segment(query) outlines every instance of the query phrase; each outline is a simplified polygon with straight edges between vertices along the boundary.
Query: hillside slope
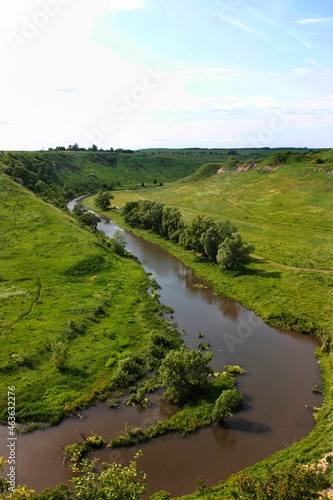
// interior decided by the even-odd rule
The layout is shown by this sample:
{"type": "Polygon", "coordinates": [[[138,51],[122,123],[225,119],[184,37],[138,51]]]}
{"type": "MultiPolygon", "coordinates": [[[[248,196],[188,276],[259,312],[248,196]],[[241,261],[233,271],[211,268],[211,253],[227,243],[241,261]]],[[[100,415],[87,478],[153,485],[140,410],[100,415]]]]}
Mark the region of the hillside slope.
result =
{"type": "Polygon", "coordinates": [[[41,200],[0,172],[1,197],[0,202],[0,328],[1,342],[0,365],[0,422],[6,421],[5,401],[8,384],[16,386],[17,405],[16,409],[18,421],[57,422],[80,405],[84,405],[104,396],[109,389],[111,375],[118,359],[126,355],[149,337],[152,329],[162,329],[166,327],[158,312],[158,303],[149,296],[147,290],[152,284],[139,264],[132,259],[115,255],[100,238],[82,228],[68,215],[41,200]]]}
{"type": "MultiPolygon", "coordinates": [[[[333,237],[332,176],[328,171],[320,170],[304,162],[292,164],[287,164],[272,172],[253,170],[241,173],[229,172],[190,182],[188,178],[156,189],[137,192],[115,192],[115,204],[120,206],[128,201],[145,198],[162,201],[167,205],[179,208],[187,224],[197,215],[211,216],[216,221],[229,220],[237,227],[245,240],[255,245],[255,254],[248,271],[236,278],[227,275],[208,263],[196,263],[195,256],[186,256],[195,272],[213,282],[216,290],[221,295],[241,302],[258,313],[265,321],[300,331],[313,331],[317,329],[330,332],[333,307],[332,287],[333,283],[333,237]]],[[[168,244],[171,252],[176,252],[183,259],[183,251],[178,245],[168,244]]]]}
{"type": "Polygon", "coordinates": [[[189,175],[201,165],[201,159],[192,157],[179,158],[167,155],[162,157],[144,153],[87,152],[83,151],[48,151],[46,152],[0,152],[0,165],[7,174],[14,178],[19,179],[22,184],[38,194],[59,205],[67,200],[79,195],[94,192],[100,189],[110,189],[120,187],[141,188],[142,184],[158,184],[172,181],[189,175]]]}

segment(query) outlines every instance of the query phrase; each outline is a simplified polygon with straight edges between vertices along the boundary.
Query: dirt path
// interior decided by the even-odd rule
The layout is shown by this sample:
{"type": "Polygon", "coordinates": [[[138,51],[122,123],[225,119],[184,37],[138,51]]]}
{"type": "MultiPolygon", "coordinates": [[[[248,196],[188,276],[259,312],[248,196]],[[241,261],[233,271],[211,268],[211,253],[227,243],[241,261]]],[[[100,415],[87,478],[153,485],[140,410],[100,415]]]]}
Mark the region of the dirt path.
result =
{"type": "Polygon", "coordinates": [[[253,255],[253,257],[259,260],[263,263],[266,263],[272,265],[272,266],[282,268],[288,270],[303,271],[308,272],[319,273],[332,274],[333,270],[329,270],[312,268],[304,268],[300,267],[290,266],[284,264],[280,264],[276,262],[272,261],[269,260],[257,255],[253,255]]]}

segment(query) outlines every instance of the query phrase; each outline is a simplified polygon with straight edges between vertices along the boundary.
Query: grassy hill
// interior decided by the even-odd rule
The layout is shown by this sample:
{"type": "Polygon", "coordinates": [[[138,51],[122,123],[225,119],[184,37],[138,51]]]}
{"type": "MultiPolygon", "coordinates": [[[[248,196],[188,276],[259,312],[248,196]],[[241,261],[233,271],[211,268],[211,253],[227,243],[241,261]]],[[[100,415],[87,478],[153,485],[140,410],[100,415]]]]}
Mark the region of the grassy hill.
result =
{"type": "MultiPolygon", "coordinates": [[[[17,387],[17,418],[22,422],[58,422],[67,414],[106,396],[111,387],[111,378],[118,360],[149,341],[152,330],[162,331],[166,326],[160,315],[159,304],[146,293],[151,282],[137,262],[127,257],[118,257],[106,244],[105,239],[86,230],[68,215],[40,199],[37,194],[62,206],[69,197],[115,186],[113,205],[121,205],[127,201],[144,198],[162,201],[181,210],[187,223],[200,213],[218,220],[228,219],[236,225],[244,238],[256,246],[252,262],[245,273],[223,273],[215,264],[199,261],[194,254],[149,232],[134,231],[159,244],[178,257],[214,286],[216,293],[243,303],[270,323],[302,332],[313,332],[322,339],[323,345],[317,353],[322,373],[326,401],[316,416],[317,426],[307,438],[252,468],[253,474],[260,475],[266,465],[280,465],[292,458],[304,463],[318,459],[331,450],[333,427],[333,392],[332,317],[333,313],[332,196],[333,150],[310,151],[264,150],[150,150],[134,153],[78,152],[0,153],[0,167],[26,187],[19,185],[0,171],[0,331],[1,339],[0,372],[0,408],[5,408],[8,383],[17,387]],[[142,182],[155,188],[140,189],[142,182]],[[67,354],[61,359],[63,346],[67,354]]],[[[228,481],[221,486],[187,498],[230,498],[228,481]]],[[[119,210],[111,210],[112,218],[123,221],[119,210]]],[[[5,423],[7,415],[3,409],[0,418],[5,423]]]]}
{"type": "Polygon", "coordinates": [[[41,200],[0,172],[1,197],[0,202],[0,326],[1,343],[0,364],[0,421],[5,424],[7,418],[6,409],[7,385],[16,386],[17,420],[23,422],[56,422],[77,408],[104,397],[110,389],[110,380],[118,359],[127,355],[148,339],[153,329],[162,330],[166,327],[160,315],[157,300],[150,297],[147,290],[152,284],[139,264],[134,259],[116,256],[101,239],[80,226],[68,215],[41,200]],[[61,361],[63,346],[68,355],[61,361]]]}
{"type": "MultiPolygon", "coordinates": [[[[195,256],[186,256],[196,271],[212,281],[220,294],[235,299],[256,310],[266,321],[302,331],[330,330],[332,313],[333,257],[333,231],[331,198],[333,177],[327,168],[333,168],[332,153],[321,153],[326,156],[326,170],[319,168],[320,164],[313,163],[313,158],[304,157],[302,162],[288,163],[269,173],[256,169],[240,173],[231,171],[198,180],[195,174],[186,179],[156,189],[115,193],[114,203],[119,206],[130,200],[146,198],[160,201],[180,209],[187,223],[196,215],[203,214],[217,220],[229,220],[236,225],[245,239],[255,245],[255,257],[247,273],[234,278],[220,272],[216,275],[216,266],[206,263],[197,264],[195,256]]],[[[171,250],[184,258],[182,248],[169,244],[171,250]]]]}
{"type": "MultiPolygon", "coordinates": [[[[305,463],[318,460],[332,450],[333,420],[333,401],[332,397],[333,377],[332,327],[333,307],[333,212],[332,208],[333,168],[333,150],[327,150],[297,155],[265,158],[249,169],[239,169],[240,165],[227,166],[227,162],[217,162],[224,172],[218,175],[215,162],[200,168],[189,177],[159,188],[115,193],[114,204],[120,206],[129,201],[143,199],[158,200],[180,209],[187,224],[198,214],[210,216],[216,220],[229,220],[236,225],[244,238],[256,246],[252,262],[245,273],[227,273],[220,270],[217,265],[203,261],[181,247],[150,232],[131,228],[132,231],[160,245],[179,258],[195,271],[196,275],[212,283],[217,294],[240,302],[253,310],[267,322],[284,328],[317,335],[322,340],[322,347],[316,352],[321,369],[325,397],[323,406],[316,414],[316,427],[305,439],[247,470],[255,477],[260,477],[267,467],[285,467],[293,460],[305,463]]],[[[187,499],[229,499],[232,491],[232,483],[237,480],[237,476],[206,492],[183,497],[187,499]]],[[[125,226],[120,211],[114,210],[111,216],[125,226]]],[[[93,197],[85,201],[93,207],[93,197]]],[[[252,162],[244,161],[240,166],[244,167],[252,162]]]]}
{"type": "Polygon", "coordinates": [[[59,205],[64,205],[64,201],[79,195],[94,192],[100,189],[134,188],[141,187],[142,183],[146,185],[151,185],[174,181],[190,174],[202,164],[200,158],[190,157],[175,157],[168,155],[160,156],[143,152],[129,153],[103,152],[69,151],[49,151],[45,152],[0,152],[0,164],[5,172],[12,177],[20,180],[29,189],[59,205]]]}
{"type": "MultiPolygon", "coordinates": [[[[21,181],[23,185],[58,206],[64,206],[65,201],[80,195],[95,192],[100,189],[114,189],[139,188],[143,185],[150,186],[173,181],[186,177],[195,172],[201,166],[209,161],[219,162],[228,161],[229,166],[238,161],[245,161],[256,158],[258,160],[271,155],[271,150],[263,148],[256,150],[208,150],[204,149],[180,150],[145,150],[133,152],[112,151],[59,151],[55,150],[38,152],[0,152],[0,168],[12,177],[21,181]]],[[[278,152],[283,150],[273,150],[278,152]]]]}

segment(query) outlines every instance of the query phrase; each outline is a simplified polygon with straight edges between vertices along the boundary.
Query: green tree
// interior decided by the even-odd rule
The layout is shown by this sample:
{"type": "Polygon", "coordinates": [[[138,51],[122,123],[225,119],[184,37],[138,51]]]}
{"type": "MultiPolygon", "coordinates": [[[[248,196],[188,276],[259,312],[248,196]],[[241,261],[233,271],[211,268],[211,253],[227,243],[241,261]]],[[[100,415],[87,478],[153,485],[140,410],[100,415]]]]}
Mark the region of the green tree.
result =
{"type": "Polygon", "coordinates": [[[101,220],[97,215],[91,212],[87,211],[84,211],[78,218],[78,220],[82,223],[88,226],[93,228],[95,231],[97,228],[98,224],[101,220]]]}
{"type": "Polygon", "coordinates": [[[112,194],[110,192],[106,191],[101,191],[99,192],[98,192],[95,198],[95,203],[97,207],[105,211],[109,209],[110,207],[110,200],[114,198],[112,194]]]}
{"type": "Polygon", "coordinates": [[[161,222],[160,234],[166,238],[173,240],[178,242],[180,233],[184,225],[183,222],[180,211],[178,209],[169,207],[165,207],[163,211],[162,224],[161,222]]]}
{"type": "Polygon", "coordinates": [[[79,468],[75,462],[72,466],[73,472],[81,474],[77,477],[73,477],[71,481],[74,487],[75,496],[76,500],[140,500],[147,489],[146,484],[146,473],[137,470],[137,460],[142,454],[142,452],[137,452],[128,467],[115,463],[105,464],[102,472],[98,473],[95,469],[96,459],[91,461],[86,459],[82,461],[82,468],[79,468]]]}
{"type": "Polygon", "coordinates": [[[114,244],[114,250],[116,254],[120,255],[124,255],[126,243],[126,239],[124,235],[124,232],[119,230],[116,230],[113,236],[114,244]]]}
{"type": "Polygon", "coordinates": [[[221,421],[225,418],[232,418],[232,411],[236,410],[241,404],[243,400],[243,397],[236,388],[230,389],[224,390],[216,401],[213,409],[212,416],[213,420],[221,421]]]}
{"type": "Polygon", "coordinates": [[[238,230],[228,221],[217,223],[211,223],[210,227],[201,235],[200,241],[204,248],[204,252],[211,261],[216,262],[218,250],[219,246],[223,243],[226,238],[232,238],[234,233],[238,230]]]}
{"type": "Polygon", "coordinates": [[[77,202],[74,207],[73,210],[74,216],[75,214],[78,218],[80,216],[87,211],[84,207],[82,203],[83,202],[77,202]]]}
{"type": "Polygon", "coordinates": [[[185,248],[193,250],[199,253],[204,253],[205,251],[204,246],[201,241],[202,235],[211,227],[215,225],[213,219],[209,217],[204,217],[198,214],[193,220],[191,224],[185,228],[183,242],[185,248]]]}
{"type": "Polygon", "coordinates": [[[162,223],[163,213],[164,204],[160,202],[155,202],[151,201],[143,204],[142,209],[143,207],[143,223],[147,229],[152,229],[155,233],[160,233],[162,223]]]}
{"type": "Polygon", "coordinates": [[[163,386],[167,389],[163,397],[175,403],[182,404],[197,397],[200,393],[208,387],[208,376],[213,373],[212,369],[208,365],[212,358],[212,354],[207,352],[204,356],[200,351],[189,350],[182,346],[179,350],[170,351],[162,362],[159,372],[161,377],[163,386]]]}
{"type": "Polygon", "coordinates": [[[328,486],[321,468],[315,465],[310,467],[291,462],[287,462],[281,467],[268,467],[263,475],[258,476],[251,473],[243,472],[235,478],[235,484],[237,491],[241,498],[255,500],[310,500],[319,498],[318,491],[328,486]]]}
{"type": "Polygon", "coordinates": [[[226,238],[220,245],[218,249],[217,257],[217,261],[223,269],[230,270],[241,270],[251,261],[250,254],[255,250],[253,245],[244,243],[240,235],[241,234],[236,233],[232,238],[226,238]]]}
{"type": "Polygon", "coordinates": [[[200,237],[200,242],[203,246],[204,252],[211,261],[216,261],[216,259],[218,248],[221,242],[220,234],[216,225],[212,224],[200,237]]]}

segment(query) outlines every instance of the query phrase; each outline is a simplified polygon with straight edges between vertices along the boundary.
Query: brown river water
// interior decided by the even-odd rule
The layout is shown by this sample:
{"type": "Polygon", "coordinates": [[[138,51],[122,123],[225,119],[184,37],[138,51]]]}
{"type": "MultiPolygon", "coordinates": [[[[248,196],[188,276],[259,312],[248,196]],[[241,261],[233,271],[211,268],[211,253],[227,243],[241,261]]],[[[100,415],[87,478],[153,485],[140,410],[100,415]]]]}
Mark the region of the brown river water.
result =
{"type": "MultiPolygon", "coordinates": [[[[187,348],[196,348],[199,342],[209,342],[214,356],[212,364],[215,371],[222,371],[225,364],[239,364],[249,372],[237,378],[237,384],[245,399],[244,407],[222,426],[215,424],[185,438],[172,435],[140,445],[144,455],[139,460],[139,468],[147,473],[149,493],[163,488],[176,496],[195,491],[194,482],[201,474],[209,486],[295,442],[307,435],[314,426],[312,406],[321,406],[323,397],[312,393],[313,382],[320,382],[320,372],[313,352],[320,344],[315,338],[284,331],[267,325],[253,313],[239,304],[216,296],[211,288],[199,289],[192,285],[204,282],[195,277],[191,271],[175,258],[157,246],[125,232],[128,249],[139,258],[147,272],[152,273],[154,278],[161,287],[159,291],[161,302],[174,310],[173,317],[179,328],[185,331],[182,335],[187,348]],[[206,336],[201,340],[195,336],[200,332],[206,336]]],[[[146,427],[158,419],[167,417],[177,411],[176,407],[167,403],[157,394],[150,398],[152,405],[147,409],[122,405],[118,410],[112,410],[104,403],[82,412],[83,419],[67,419],[56,427],[18,436],[16,447],[17,465],[17,484],[25,484],[39,491],[70,479],[71,472],[62,450],[63,446],[81,440],[81,434],[99,433],[106,443],[124,428],[125,422],[137,426],[146,427]]],[[[105,448],[96,453],[101,462],[114,461],[127,464],[137,447],[112,450],[105,448]]],[[[111,237],[117,227],[111,222],[103,221],[98,227],[111,237]]],[[[8,432],[6,427],[0,427],[0,438],[2,443],[6,442],[8,432]]],[[[6,450],[1,452],[6,459],[6,450]]]]}

